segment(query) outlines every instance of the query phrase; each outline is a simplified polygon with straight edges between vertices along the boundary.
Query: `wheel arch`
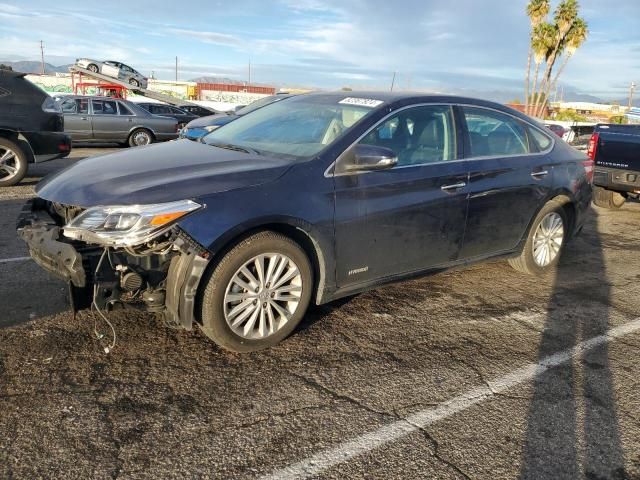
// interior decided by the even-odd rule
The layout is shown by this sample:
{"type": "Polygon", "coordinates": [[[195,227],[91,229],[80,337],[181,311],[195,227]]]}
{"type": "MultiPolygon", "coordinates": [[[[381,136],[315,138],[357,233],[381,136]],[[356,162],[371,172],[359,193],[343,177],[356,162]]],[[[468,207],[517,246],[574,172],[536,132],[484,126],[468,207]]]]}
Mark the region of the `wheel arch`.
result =
{"type": "Polygon", "coordinates": [[[157,137],[156,133],[153,128],[146,125],[135,125],[130,128],[127,134],[127,141],[128,141],[133,133],[137,130],[146,130],[152,134],[154,141],[157,137]]]}
{"type": "Polygon", "coordinates": [[[562,206],[570,223],[569,233],[570,231],[570,237],[573,236],[577,215],[577,211],[576,202],[571,193],[567,190],[562,189],[554,192],[545,199],[535,211],[530,220],[524,235],[521,241],[521,246],[524,246],[534,222],[541,210],[550,202],[555,202],[562,206]]]}
{"type": "Polygon", "coordinates": [[[8,140],[16,143],[23,148],[24,152],[27,156],[28,163],[34,163],[35,159],[35,154],[28,140],[21,132],[8,128],[0,126],[0,137],[5,138],[8,140]]]}
{"type": "MultiPolygon", "coordinates": [[[[208,248],[213,254],[203,278],[216,266],[220,259],[236,245],[251,235],[264,231],[272,231],[282,234],[295,242],[304,250],[311,264],[314,277],[312,299],[317,304],[322,303],[327,282],[328,260],[324,253],[319,239],[319,235],[315,234],[312,226],[303,220],[286,217],[278,217],[259,220],[235,228],[222,235],[208,248]]],[[[198,296],[200,296],[204,287],[202,281],[198,289],[198,296]]]]}

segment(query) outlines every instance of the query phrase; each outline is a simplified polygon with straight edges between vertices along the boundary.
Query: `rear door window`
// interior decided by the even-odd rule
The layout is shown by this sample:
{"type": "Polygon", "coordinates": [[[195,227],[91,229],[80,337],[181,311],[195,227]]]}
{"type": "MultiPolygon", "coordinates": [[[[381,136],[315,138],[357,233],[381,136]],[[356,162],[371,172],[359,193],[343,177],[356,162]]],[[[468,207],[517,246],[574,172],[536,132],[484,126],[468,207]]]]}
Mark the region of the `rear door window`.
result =
{"type": "Polygon", "coordinates": [[[467,157],[483,157],[508,156],[526,154],[537,151],[535,146],[531,146],[524,123],[509,115],[493,110],[477,107],[462,107],[467,127],[470,147],[470,151],[467,157]]]}
{"type": "Polygon", "coordinates": [[[118,102],[119,109],[120,115],[134,115],[132,111],[124,104],[120,102],[118,102]]]}
{"type": "Polygon", "coordinates": [[[92,100],[93,113],[99,115],[117,115],[118,111],[117,110],[116,101],[98,100],[92,100]]]}
{"type": "Polygon", "coordinates": [[[171,114],[171,110],[167,107],[163,105],[152,105],[150,108],[152,113],[154,114],[163,115],[171,114]]]}

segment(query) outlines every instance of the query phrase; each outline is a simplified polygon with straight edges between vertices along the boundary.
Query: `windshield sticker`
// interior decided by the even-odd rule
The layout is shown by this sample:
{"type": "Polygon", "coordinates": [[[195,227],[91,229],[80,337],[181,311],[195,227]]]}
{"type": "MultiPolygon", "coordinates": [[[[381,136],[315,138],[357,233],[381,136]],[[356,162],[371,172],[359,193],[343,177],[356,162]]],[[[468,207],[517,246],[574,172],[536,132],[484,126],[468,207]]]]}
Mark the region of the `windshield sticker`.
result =
{"type": "Polygon", "coordinates": [[[361,106],[370,108],[374,108],[384,103],[383,101],[373,99],[359,98],[352,97],[348,97],[337,103],[341,104],[345,104],[361,106]]]}

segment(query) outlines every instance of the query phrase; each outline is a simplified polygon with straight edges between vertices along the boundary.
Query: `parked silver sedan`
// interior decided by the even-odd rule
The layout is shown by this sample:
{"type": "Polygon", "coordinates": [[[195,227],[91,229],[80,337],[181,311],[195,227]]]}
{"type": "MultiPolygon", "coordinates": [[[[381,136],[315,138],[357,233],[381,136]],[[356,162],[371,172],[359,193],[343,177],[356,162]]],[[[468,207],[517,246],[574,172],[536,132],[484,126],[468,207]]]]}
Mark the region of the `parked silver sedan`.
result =
{"type": "Polygon", "coordinates": [[[69,95],[55,97],[56,101],[60,104],[64,117],[65,132],[71,136],[73,142],[91,142],[128,144],[133,147],[152,143],[158,141],[171,140],[177,138],[178,134],[177,121],[171,118],[154,115],[131,102],[114,98],[69,95]]]}
{"type": "Polygon", "coordinates": [[[86,58],[76,59],[76,65],[95,73],[99,73],[125,82],[135,87],[147,89],[148,79],[131,67],[120,62],[110,60],[104,61],[98,61],[86,58]]]}

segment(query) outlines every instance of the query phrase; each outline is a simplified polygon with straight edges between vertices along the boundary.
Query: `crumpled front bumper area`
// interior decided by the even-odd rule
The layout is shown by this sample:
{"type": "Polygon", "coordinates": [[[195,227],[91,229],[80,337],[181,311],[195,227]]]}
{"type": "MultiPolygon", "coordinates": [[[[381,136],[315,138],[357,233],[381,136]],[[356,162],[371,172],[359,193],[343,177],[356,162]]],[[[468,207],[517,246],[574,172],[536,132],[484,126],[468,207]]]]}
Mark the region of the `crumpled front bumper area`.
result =
{"type": "Polygon", "coordinates": [[[62,229],[44,207],[38,203],[42,200],[34,199],[25,204],[19,216],[17,223],[17,233],[28,245],[30,255],[36,263],[49,272],[71,283],[76,287],[80,288],[85,287],[87,280],[81,254],[69,243],[59,241],[62,235],[62,229]]]}

